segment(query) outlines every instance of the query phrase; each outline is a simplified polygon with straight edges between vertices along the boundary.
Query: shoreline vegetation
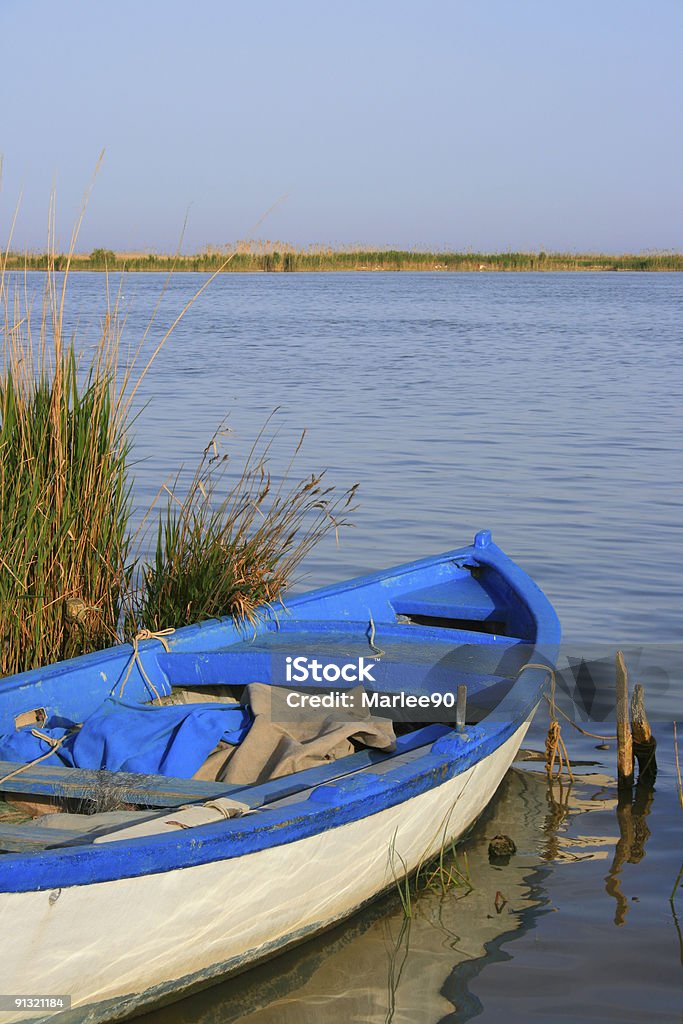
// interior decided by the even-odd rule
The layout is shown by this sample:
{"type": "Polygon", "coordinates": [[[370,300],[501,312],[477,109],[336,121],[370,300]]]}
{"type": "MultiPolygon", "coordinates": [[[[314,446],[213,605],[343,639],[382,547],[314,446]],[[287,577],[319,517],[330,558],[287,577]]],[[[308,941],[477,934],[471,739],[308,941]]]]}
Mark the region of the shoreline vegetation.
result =
{"type": "Polygon", "coordinates": [[[254,241],[217,248],[208,247],[195,254],[162,254],[150,252],[117,252],[99,247],[88,253],[41,253],[8,251],[3,258],[4,270],[37,271],[90,271],[235,273],[244,272],[371,272],[375,271],[470,272],[568,272],[634,271],[643,272],[683,271],[683,252],[650,252],[638,254],[556,253],[505,252],[501,253],[439,252],[352,248],[335,249],[319,246],[296,248],[280,242],[254,241]]]}
{"type": "MultiPolygon", "coordinates": [[[[7,277],[8,266],[0,258],[0,332],[3,356],[0,368],[0,677],[49,664],[119,642],[225,615],[247,625],[256,621],[262,607],[275,605],[289,588],[304,557],[325,538],[351,525],[357,484],[341,491],[328,481],[324,471],[296,475],[303,434],[293,452],[286,452],[288,469],[272,479],[270,466],[278,431],[271,414],[245,456],[235,464],[223,442],[229,431],[221,424],[201,456],[188,488],[159,480],[159,492],[138,529],[133,529],[132,427],[136,392],[181,318],[221,269],[220,265],[169,322],[155,348],[148,334],[159,313],[159,306],[131,352],[120,343],[124,318],[119,308],[120,290],[107,291],[101,323],[81,344],[65,327],[69,275],[79,261],[73,250],[80,220],[59,278],[57,255],[47,255],[42,303],[33,303],[20,278],[7,277]],[[145,538],[151,538],[151,553],[146,551],[145,538]]],[[[48,235],[53,238],[52,210],[48,235]]]]}

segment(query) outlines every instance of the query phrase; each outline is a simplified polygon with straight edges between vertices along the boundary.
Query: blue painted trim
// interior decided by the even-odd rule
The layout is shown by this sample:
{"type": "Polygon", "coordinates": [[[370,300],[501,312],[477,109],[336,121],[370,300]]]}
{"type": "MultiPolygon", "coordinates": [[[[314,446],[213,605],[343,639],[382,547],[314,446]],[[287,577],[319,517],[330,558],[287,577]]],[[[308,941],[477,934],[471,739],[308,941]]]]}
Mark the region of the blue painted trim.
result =
{"type": "Polygon", "coordinates": [[[494,753],[521,723],[507,722],[495,727],[469,727],[465,736],[454,730],[431,745],[429,753],[415,761],[380,774],[355,775],[324,787],[328,791],[323,800],[308,798],[282,808],[265,809],[246,817],[156,836],[95,846],[72,847],[28,854],[5,854],[0,860],[0,892],[19,892],[53,889],[148,875],[244,856],[262,850],[289,844],[380,812],[435,788],[494,753]],[[328,792],[333,787],[338,797],[335,801],[328,792]]]}

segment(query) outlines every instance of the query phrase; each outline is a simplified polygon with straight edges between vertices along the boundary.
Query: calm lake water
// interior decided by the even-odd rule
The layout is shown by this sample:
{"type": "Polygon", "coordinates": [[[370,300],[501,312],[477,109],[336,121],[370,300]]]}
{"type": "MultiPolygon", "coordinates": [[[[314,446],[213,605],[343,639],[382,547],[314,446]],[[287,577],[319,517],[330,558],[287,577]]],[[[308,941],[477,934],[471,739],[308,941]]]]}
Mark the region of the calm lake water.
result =
{"type": "MultiPolygon", "coordinates": [[[[146,406],[136,425],[137,497],[142,508],[183,463],[190,467],[226,415],[234,433],[228,448],[238,463],[271,410],[279,406],[273,465],[285,466],[303,427],[308,428],[299,470],[327,468],[330,480],[340,486],[361,482],[355,528],[315,552],[306,565],[308,587],[461,545],[483,527],[534,576],[558,609],[565,635],[609,641],[679,639],[683,615],[682,468],[683,346],[683,277],[672,273],[534,274],[226,274],[210,285],[175,330],[143,385],[146,406]]],[[[137,343],[162,292],[165,276],[137,274],[124,279],[122,307],[127,310],[126,339],[137,343]]],[[[72,275],[70,317],[83,341],[92,336],[104,313],[104,274],[72,275]]],[[[169,282],[147,344],[150,348],[205,279],[200,275],[178,274],[169,282]]]]}
{"type": "MultiPolygon", "coordinates": [[[[461,545],[482,527],[541,584],[560,614],[565,635],[579,645],[661,644],[679,652],[683,617],[682,346],[683,276],[672,274],[371,274],[226,275],[211,284],[173,333],[144,384],[144,406],[135,425],[136,499],[141,510],[181,464],[191,465],[226,415],[234,432],[228,445],[237,466],[269,413],[278,405],[273,469],[284,467],[303,427],[309,430],[299,462],[300,474],[327,467],[332,483],[361,485],[354,528],[312,554],[301,585],[314,586],[461,545]]],[[[519,765],[466,845],[472,887],[421,895],[409,928],[391,897],[349,924],[262,969],[164,1012],[164,1021],[425,1021],[680,1021],[683,891],[668,902],[683,856],[683,815],[676,799],[671,723],[659,722],[661,772],[654,796],[616,814],[613,753],[595,750],[597,741],[568,737],[572,756],[591,762],[574,788],[549,792],[544,778],[519,765]],[[486,843],[497,830],[513,835],[520,851],[507,868],[489,866],[486,843]]],[[[163,290],[162,275],[133,275],[122,281],[127,340],[138,340],[163,290]]],[[[104,312],[104,276],[83,273],[71,279],[70,321],[87,342],[104,312]]],[[[204,278],[179,274],[168,283],[148,342],[153,345],[204,278]]],[[[663,718],[682,703],[680,671],[656,709],[663,718]]],[[[538,723],[528,745],[541,747],[547,722],[538,723]]]]}

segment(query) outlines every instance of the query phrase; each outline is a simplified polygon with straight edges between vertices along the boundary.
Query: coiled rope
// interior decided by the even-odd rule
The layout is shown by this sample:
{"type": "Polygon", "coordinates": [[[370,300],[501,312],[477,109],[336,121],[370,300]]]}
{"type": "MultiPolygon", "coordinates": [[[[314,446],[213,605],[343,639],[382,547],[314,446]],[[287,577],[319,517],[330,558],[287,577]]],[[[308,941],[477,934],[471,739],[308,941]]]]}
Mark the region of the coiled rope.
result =
{"type": "Polygon", "coordinates": [[[528,663],[519,670],[518,677],[525,669],[538,669],[546,671],[550,679],[550,696],[543,694],[549,706],[550,722],[545,746],[546,754],[546,769],[551,779],[557,762],[557,773],[555,777],[559,779],[565,767],[572,781],[574,781],[570,760],[562,736],[558,713],[575,729],[584,736],[605,742],[618,740],[616,735],[605,735],[592,733],[582,728],[561,709],[556,705],[555,696],[556,675],[554,670],[548,666],[538,663],[528,663]]]}
{"type": "Polygon", "coordinates": [[[528,663],[519,670],[517,679],[524,670],[535,669],[544,671],[548,674],[550,681],[550,698],[546,698],[549,704],[550,722],[545,744],[546,768],[549,779],[560,779],[565,769],[572,783],[574,778],[568,753],[561,732],[555,700],[555,687],[556,679],[554,670],[548,666],[540,663],[528,663]],[[557,763],[557,773],[554,772],[557,763]]]}

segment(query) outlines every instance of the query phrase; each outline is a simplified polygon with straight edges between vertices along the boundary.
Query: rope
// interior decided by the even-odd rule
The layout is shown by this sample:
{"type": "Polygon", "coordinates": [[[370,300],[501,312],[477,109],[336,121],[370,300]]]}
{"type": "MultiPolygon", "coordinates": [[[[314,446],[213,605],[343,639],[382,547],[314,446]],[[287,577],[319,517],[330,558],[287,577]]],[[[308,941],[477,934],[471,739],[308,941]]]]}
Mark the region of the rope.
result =
{"type": "MultiPolygon", "coordinates": [[[[583,729],[560,708],[556,706],[555,710],[559,712],[576,730],[586,737],[596,739],[603,741],[616,741],[617,739],[616,735],[606,735],[594,734],[583,729]]],[[[550,698],[544,694],[545,699],[550,703],[550,698]]]]}
{"type": "MultiPolygon", "coordinates": [[[[153,693],[156,700],[161,704],[161,697],[146,673],[141,661],[138,646],[141,641],[152,639],[158,639],[168,654],[170,650],[166,637],[174,633],[175,628],[168,628],[157,632],[150,631],[146,629],[140,630],[133,639],[132,644],[133,649],[119,693],[120,698],[123,693],[134,664],[137,663],[139,671],[147,685],[153,693]]],[[[37,729],[30,730],[32,735],[50,744],[51,749],[44,754],[18,767],[0,779],[0,786],[25,771],[41,763],[57,751],[68,737],[72,735],[80,726],[70,730],[57,740],[45,733],[37,729]]]]}
{"type": "Polygon", "coordinates": [[[555,671],[547,665],[536,663],[528,663],[519,670],[517,678],[527,669],[537,669],[547,672],[550,678],[550,699],[545,695],[549,704],[550,722],[545,744],[546,760],[546,769],[549,779],[560,778],[565,768],[572,782],[574,778],[568,753],[563,739],[561,735],[561,727],[556,713],[555,694],[555,684],[556,680],[555,671]],[[557,761],[557,774],[554,775],[555,765],[557,761]]]}
{"type": "Polygon", "coordinates": [[[16,776],[37,765],[55,753],[68,737],[72,735],[80,726],[70,730],[58,739],[55,739],[37,729],[32,729],[30,734],[50,744],[51,749],[44,754],[26,763],[15,769],[0,779],[0,785],[2,785],[16,776]]]}
{"type": "Polygon", "coordinates": [[[572,782],[575,780],[571,769],[571,765],[564,741],[561,735],[560,722],[556,719],[551,719],[545,743],[546,759],[546,768],[549,778],[560,778],[565,768],[572,782]],[[557,761],[557,774],[553,775],[556,761],[557,761]]]}
{"type": "Polygon", "coordinates": [[[141,660],[139,650],[139,643],[144,640],[155,639],[161,643],[167,653],[171,653],[166,637],[176,632],[174,627],[155,632],[145,629],[140,630],[132,640],[132,651],[119,692],[119,698],[121,698],[131,673],[134,664],[136,664],[141,675],[150,690],[154,695],[154,699],[161,705],[161,697],[146,672],[141,660]]]}
{"type": "Polygon", "coordinates": [[[374,642],[375,634],[375,624],[371,613],[370,612],[369,625],[370,632],[369,641],[369,645],[374,655],[378,658],[384,655],[385,653],[382,649],[376,646],[374,642]]]}
{"type": "MultiPolygon", "coordinates": [[[[683,785],[679,755],[677,729],[677,722],[673,721],[673,741],[675,757],[675,762],[677,777],[679,801],[683,811],[683,785]]],[[[674,888],[674,893],[676,890],[676,885],[674,888]]]]}

